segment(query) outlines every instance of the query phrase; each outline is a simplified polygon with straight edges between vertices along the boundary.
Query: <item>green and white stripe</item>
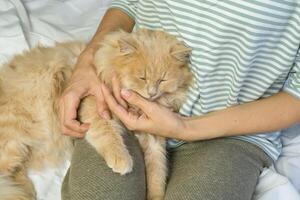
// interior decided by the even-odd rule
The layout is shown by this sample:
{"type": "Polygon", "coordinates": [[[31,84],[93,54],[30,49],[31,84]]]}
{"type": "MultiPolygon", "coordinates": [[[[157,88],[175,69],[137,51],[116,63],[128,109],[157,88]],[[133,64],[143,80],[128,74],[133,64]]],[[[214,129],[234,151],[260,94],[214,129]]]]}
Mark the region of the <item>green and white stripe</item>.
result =
{"type": "MultiPolygon", "coordinates": [[[[111,6],[123,10],[136,21],[136,29],[145,28],[165,31],[174,35],[193,49],[190,61],[190,66],[197,80],[190,90],[188,98],[181,110],[181,114],[188,116],[199,115],[224,108],[270,96],[282,90],[300,98],[300,58],[299,54],[300,36],[300,0],[254,0],[248,1],[226,0],[125,0],[114,0],[111,6]]],[[[269,134],[264,133],[248,136],[240,136],[236,138],[251,142],[259,146],[276,161],[281,151],[280,131],[269,134]]],[[[181,142],[170,141],[174,145],[180,145],[181,142]]]]}

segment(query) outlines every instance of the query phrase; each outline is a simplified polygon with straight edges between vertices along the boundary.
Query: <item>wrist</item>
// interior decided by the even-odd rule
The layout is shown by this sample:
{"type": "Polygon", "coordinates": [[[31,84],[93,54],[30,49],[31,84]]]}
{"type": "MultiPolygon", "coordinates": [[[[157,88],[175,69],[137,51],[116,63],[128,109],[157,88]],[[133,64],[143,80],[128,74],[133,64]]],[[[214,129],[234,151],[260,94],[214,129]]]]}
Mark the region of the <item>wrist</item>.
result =
{"type": "Polygon", "coordinates": [[[79,59],[79,61],[84,61],[86,63],[92,63],[93,59],[94,59],[95,49],[88,47],[80,54],[79,59]]]}
{"type": "Polygon", "coordinates": [[[187,141],[194,141],[193,137],[194,133],[192,120],[191,119],[193,118],[189,117],[181,117],[182,119],[182,125],[180,129],[181,136],[180,136],[182,140],[187,141]]]}
{"type": "Polygon", "coordinates": [[[191,141],[204,140],[216,138],[224,136],[223,132],[224,132],[222,123],[219,122],[217,118],[213,115],[208,114],[206,115],[195,117],[185,117],[183,121],[184,134],[182,139],[186,141],[191,141]]]}
{"type": "Polygon", "coordinates": [[[183,140],[187,141],[186,135],[187,131],[189,128],[189,124],[187,122],[188,118],[183,116],[179,116],[178,114],[179,119],[178,119],[175,127],[172,127],[171,131],[170,129],[170,134],[168,135],[172,136],[170,138],[178,139],[179,140],[183,140]]]}
{"type": "Polygon", "coordinates": [[[90,82],[90,81],[98,79],[96,73],[96,71],[94,67],[91,62],[85,59],[81,60],[78,60],[76,65],[72,73],[71,80],[75,80],[79,81],[80,80],[84,80],[90,82]]]}
{"type": "Polygon", "coordinates": [[[84,50],[79,56],[76,64],[74,68],[74,72],[73,73],[79,72],[82,73],[84,71],[90,71],[90,69],[94,70],[93,63],[94,58],[94,54],[89,50],[84,50]]]}
{"type": "Polygon", "coordinates": [[[87,55],[94,56],[94,55],[99,48],[100,47],[99,42],[90,42],[92,43],[88,44],[84,51],[83,50],[82,54],[87,55]]]}

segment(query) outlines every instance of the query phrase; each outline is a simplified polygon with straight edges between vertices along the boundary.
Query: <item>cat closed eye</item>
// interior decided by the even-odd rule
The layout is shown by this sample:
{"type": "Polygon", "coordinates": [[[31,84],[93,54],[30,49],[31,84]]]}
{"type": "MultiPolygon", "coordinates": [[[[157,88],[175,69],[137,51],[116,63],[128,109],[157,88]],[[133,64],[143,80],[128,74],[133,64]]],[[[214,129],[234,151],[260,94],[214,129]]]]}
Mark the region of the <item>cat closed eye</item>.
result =
{"type": "Polygon", "coordinates": [[[138,79],[144,80],[145,82],[146,78],[145,77],[141,77],[138,79]]]}

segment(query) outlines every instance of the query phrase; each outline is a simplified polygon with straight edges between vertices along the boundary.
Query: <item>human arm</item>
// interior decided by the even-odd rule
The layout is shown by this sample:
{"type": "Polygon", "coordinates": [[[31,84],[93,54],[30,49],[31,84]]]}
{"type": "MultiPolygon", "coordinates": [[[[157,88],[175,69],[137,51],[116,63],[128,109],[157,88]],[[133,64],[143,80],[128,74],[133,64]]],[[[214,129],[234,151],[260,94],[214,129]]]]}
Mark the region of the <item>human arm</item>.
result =
{"type": "Polygon", "coordinates": [[[95,34],[87,46],[86,50],[82,53],[92,54],[92,56],[99,47],[99,44],[103,38],[107,33],[121,29],[127,32],[131,32],[135,23],[133,19],[127,14],[121,10],[116,8],[111,8],[106,12],[95,34]]]}
{"type": "Polygon", "coordinates": [[[131,91],[122,93],[122,97],[129,103],[138,107],[145,113],[141,116],[131,113],[118,104],[110,92],[102,85],[102,90],[106,101],[109,107],[121,120],[130,130],[145,131],[154,134],[170,138],[174,138],[188,141],[192,141],[239,135],[251,134],[261,132],[267,132],[285,128],[295,123],[300,121],[300,100],[285,92],[280,92],[270,97],[252,102],[243,104],[217,111],[198,117],[182,117],[155,103],[146,100],[137,94],[131,91]]]}
{"type": "Polygon", "coordinates": [[[183,128],[187,132],[186,136],[182,136],[184,140],[198,140],[240,135],[244,135],[262,132],[268,132],[283,129],[288,127],[295,123],[300,121],[300,100],[285,92],[279,92],[279,93],[267,98],[235,106],[222,110],[216,111],[200,117],[185,118],[183,128]]]}
{"type": "Polygon", "coordinates": [[[92,39],[89,43],[86,48],[81,54],[78,59],[74,70],[67,87],[64,91],[60,103],[60,115],[62,131],[64,134],[76,137],[83,137],[85,132],[88,130],[89,126],[88,124],[81,124],[77,119],[77,110],[81,99],[87,96],[92,95],[96,97],[97,101],[97,110],[100,115],[105,118],[109,118],[109,114],[107,106],[102,95],[100,84],[101,84],[95,72],[94,68],[92,64],[94,56],[95,51],[99,48],[99,44],[105,35],[110,32],[118,29],[122,29],[129,32],[133,29],[134,24],[134,20],[124,12],[116,8],[112,8],[107,11],[102,20],[99,26],[97,31],[92,39]]]}

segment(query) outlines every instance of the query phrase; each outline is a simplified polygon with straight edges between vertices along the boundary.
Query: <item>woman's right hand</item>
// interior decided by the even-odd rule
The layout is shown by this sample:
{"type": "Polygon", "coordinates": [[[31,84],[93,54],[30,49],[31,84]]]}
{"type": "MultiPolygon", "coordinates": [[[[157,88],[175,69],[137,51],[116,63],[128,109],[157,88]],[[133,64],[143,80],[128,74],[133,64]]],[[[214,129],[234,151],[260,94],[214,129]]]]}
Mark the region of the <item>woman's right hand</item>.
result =
{"type": "Polygon", "coordinates": [[[63,134],[75,137],[84,137],[85,134],[89,127],[89,124],[81,123],[77,120],[77,112],[80,102],[83,98],[87,96],[92,95],[96,97],[97,106],[97,110],[99,114],[102,118],[109,119],[110,115],[107,105],[104,100],[101,89],[101,83],[97,76],[94,68],[92,64],[93,57],[93,53],[87,51],[82,53],[78,59],[77,63],[74,70],[67,87],[64,91],[62,96],[60,100],[60,117],[62,130],[63,134]]]}

